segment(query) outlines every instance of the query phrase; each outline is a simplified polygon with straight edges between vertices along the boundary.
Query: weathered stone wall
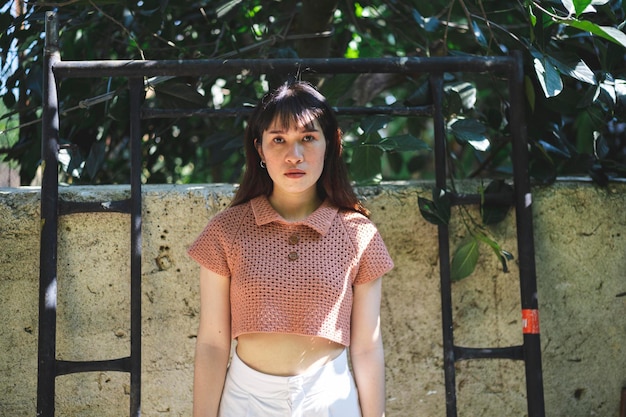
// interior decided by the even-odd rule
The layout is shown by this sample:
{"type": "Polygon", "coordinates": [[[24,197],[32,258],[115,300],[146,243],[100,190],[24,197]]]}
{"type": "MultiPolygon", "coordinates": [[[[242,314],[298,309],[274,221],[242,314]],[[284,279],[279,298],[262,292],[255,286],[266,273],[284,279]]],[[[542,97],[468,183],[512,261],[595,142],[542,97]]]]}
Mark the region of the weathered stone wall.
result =
{"type": "MultiPolygon", "coordinates": [[[[569,183],[533,190],[535,239],[543,354],[546,413],[549,417],[617,416],[621,386],[626,385],[626,223],[626,184],[614,184],[603,190],[589,184],[569,183]]],[[[144,186],[143,249],[143,356],[142,416],[189,416],[191,408],[192,367],[198,309],[198,268],[184,253],[209,218],[228,204],[234,188],[229,185],[185,186],[144,186]]],[[[429,196],[430,183],[406,183],[359,189],[396,262],[396,268],[384,278],[383,316],[387,366],[388,416],[445,416],[445,409],[436,228],[423,220],[417,207],[417,195],[429,196]]],[[[59,228],[58,283],[58,358],[71,360],[115,358],[129,354],[129,220],[123,214],[78,214],[61,218],[59,228]]],[[[39,248],[39,189],[0,189],[0,353],[0,416],[35,416],[36,406],[38,282],[39,248]]],[[[510,273],[503,273],[497,259],[484,246],[476,273],[453,286],[455,340],[458,345],[481,347],[504,346],[522,343],[517,261],[510,262],[510,273]]],[[[503,417],[527,415],[523,363],[504,360],[461,361],[457,367],[459,416],[503,417]]],[[[110,372],[63,376],[57,379],[57,416],[128,416],[128,375],[110,372]]],[[[106,201],[128,197],[128,187],[121,186],[63,188],[61,195],[66,199],[106,201]]],[[[506,249],[516,254],[515,220],[512,212],[506,221],[490,229],[495,239],[506,249]]],[[[457,213],[452,229],[452,247],[467,234],[457,213]]]]}

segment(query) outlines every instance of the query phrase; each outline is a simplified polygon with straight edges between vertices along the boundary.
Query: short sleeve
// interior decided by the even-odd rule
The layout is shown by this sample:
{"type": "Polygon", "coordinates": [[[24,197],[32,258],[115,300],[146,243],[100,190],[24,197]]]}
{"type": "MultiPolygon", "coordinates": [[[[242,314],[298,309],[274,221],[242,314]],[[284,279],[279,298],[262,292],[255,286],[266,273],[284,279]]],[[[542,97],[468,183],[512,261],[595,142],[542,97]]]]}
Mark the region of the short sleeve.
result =
{"type": "Polygon", "coordinates": [[[231,275],[228,260],[228,235],[228,216],[223,212],[214,217],[207,225],[201,233],[187,250],[188,255],[202,266],[220,275],[229,277],[231,275]]]}
{"type": "Polygon", "coordinates": [[[356,285],[366,283],[380,277],[391,270],[394,266],[393,261],[381,236],[375,225],[367,218],[359,214],[354,213],[346,216],[346,226],[352,238],[357,252],[358,266],[357,273],[352,283],[356,285]]]}
{"type": "Polygon", "coordinates": [[[389,254],[385,244],[377,229],[365,247],[360,259],[358,271],[357,275],[354,281],[355,285],[366,283],[380,277],[391,270],[394,266],[393,260],[389,254]]]}

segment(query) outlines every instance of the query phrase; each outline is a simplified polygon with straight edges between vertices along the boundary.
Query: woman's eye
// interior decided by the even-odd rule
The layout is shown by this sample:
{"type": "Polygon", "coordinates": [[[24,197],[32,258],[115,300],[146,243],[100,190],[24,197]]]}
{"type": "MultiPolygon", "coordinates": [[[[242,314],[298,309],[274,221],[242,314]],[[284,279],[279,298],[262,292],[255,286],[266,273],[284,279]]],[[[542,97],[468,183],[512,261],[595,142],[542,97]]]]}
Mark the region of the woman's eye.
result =
{"type": "Polygon", "coordinates": [[[303,138],[303,141],[308,142],[315,140],[315,137],[311,135],[308,135],[303,138]]]}
{"type": "Polygon", "coordinates": [[[281,137],[275,137],[273,140],[274,143],[283,143],[284,141],[285,140],[281,137]]]}

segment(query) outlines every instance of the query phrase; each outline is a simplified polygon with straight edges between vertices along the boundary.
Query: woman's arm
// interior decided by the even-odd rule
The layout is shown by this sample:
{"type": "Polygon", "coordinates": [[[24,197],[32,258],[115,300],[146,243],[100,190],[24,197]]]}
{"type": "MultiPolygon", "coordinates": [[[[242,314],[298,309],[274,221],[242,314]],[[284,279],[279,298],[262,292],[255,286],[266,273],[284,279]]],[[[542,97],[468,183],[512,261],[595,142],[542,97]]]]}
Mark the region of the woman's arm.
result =
{"type": "Polygon", "coordinates": [[[363,417],[383,417],[385,413],[385,365],[380,323],[380,308],[382,284],[382,280],[379,278],[370,282],[354,286],[354,292],[351,325],[351,339],[350,354],[353,372],[359,395],[360,404],[363,417]]]}
{"type": "Polygon", "coordinates": [[[229,290],[230,280],[201,266],[200,279],[200,320],[197,337],[195,354],[193,400],[193,417],[216,417],[217,415],[225,379],[231,344],[230,321],[230,307],[229,290]]]}

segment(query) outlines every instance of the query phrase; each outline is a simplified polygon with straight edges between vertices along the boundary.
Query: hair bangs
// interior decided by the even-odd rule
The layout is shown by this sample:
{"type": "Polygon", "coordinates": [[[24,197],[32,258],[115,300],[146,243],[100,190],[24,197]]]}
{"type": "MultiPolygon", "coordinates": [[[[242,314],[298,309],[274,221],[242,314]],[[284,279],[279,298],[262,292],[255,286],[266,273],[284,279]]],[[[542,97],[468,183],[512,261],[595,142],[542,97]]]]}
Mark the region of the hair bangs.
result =
{"type": "Polygon", "coordinates": [[[260,120],[260,127],[262,132],[274,125],[281,129],[286,130],[303,127],[307,129],[314,129],[314,122],[324,115],[324,109],[319,101],[310,96],[304,96],[301,94],[287,94],[291,91],[285,91],[268,104],[263,115],[263,120],[260,120]]]}

